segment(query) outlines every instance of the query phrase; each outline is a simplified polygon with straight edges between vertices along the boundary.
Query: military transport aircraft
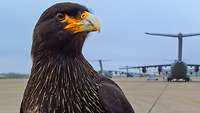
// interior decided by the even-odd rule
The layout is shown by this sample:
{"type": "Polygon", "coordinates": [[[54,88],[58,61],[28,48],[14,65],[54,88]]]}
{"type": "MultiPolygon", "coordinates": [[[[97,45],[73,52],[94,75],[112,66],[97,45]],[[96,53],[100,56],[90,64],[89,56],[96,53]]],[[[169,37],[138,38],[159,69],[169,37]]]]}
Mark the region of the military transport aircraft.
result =
{"type": "Polygon", "coordinates": [[[200,33],[192,34],[184,34],[180,33],[175,35],[176,34],[167,34],[151,33],[146,33],[144,34],[150,35],[161,36],[177,38],[178,40],[178,58],[174,63],[170,64],[151,65],[136,66],[130,67],[128,68],[137,68],[142,69],[142,72],[145,73],[147,72],[147,68],[156,67],[158,68],[159,75],[162,71],[163,66],[164,67],[169,67],[170,65],[171,69],[171,73],[167,76],[167,80],[169,81],[173,81],[171,80],[175,79],[177,80],[182,79],[186,81],[190,81],[190,78],[188,74],[187,76],[187,68],[190,67],[194,68],[194,71],[197,72],[199,71],[200,64],[186,64],[186,63],[182,61],[182,50],[183,38],[188,37],[200,35],[200,33]]]}

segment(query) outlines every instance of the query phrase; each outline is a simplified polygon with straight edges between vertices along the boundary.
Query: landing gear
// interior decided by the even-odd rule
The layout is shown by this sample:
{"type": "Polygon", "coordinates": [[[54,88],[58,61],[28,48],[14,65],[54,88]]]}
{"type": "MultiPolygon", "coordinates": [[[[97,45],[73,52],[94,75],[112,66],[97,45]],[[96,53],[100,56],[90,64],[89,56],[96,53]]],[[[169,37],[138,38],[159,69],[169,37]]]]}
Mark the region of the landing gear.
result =
{"type": "Polygon", "coordinates": [[[189,82],[190,80],[190,78],[184,78],[185,82],[189,82]]]}
{"type": "Polygon", "coordinates": [[[179,80],[185,80],[183,81],[188,82],[192,79],[188,78],[179,79],[171,78],[167,78],[167,81],[170,82],[174,81],[175,82],[179,82],[179,80]]]}
{"type": "Polygon", "coordinates": [[[170,82],[172,81],[172,78],[167,78],[167,81],[170,82]]]}

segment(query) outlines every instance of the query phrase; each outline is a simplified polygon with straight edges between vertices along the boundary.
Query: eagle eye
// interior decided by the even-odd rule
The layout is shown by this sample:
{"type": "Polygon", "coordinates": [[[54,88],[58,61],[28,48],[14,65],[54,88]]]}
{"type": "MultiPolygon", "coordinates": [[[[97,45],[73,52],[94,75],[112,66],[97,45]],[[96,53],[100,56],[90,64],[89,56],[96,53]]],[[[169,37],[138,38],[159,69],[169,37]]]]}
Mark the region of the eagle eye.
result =
{"type": "Polygon", "coordinates": [[[57,13],[56,17],[59,21],[63,21],[65,18],[65,17],[64,13],[57,13]]]}
{"type": "Polygon", "coordinates": [[[81,14],[81,19],[85,19],[88,15],[88,11],[87,13],[86,11],[81,14]]]}

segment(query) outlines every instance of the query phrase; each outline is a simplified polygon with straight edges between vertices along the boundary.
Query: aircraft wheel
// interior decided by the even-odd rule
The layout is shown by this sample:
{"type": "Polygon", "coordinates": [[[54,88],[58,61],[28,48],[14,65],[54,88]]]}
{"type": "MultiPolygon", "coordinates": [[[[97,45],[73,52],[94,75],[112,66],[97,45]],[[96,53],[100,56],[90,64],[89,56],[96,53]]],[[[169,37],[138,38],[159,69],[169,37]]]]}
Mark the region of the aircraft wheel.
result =
{"type": "Polygon", "coordinates": [[[168,82],[171,82],[172,79],[171,78],[167,78],[168,82]]]}
{"type": "Polygon", "coordinates": [[[190,80],[190,78],[185,78],[185,82],[189,82],[190,80]]]}

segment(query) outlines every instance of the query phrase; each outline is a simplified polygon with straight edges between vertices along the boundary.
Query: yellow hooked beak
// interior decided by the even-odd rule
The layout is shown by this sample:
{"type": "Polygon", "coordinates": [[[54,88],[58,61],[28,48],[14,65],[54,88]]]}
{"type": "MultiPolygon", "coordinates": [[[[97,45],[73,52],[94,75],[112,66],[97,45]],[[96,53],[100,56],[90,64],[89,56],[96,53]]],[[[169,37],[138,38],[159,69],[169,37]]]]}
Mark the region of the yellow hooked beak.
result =
{"type": "Polygon", "coordinates": [[[65,16],[65,18],[66,19],[62,20],[68,24],[64,27],[64,29],[73,31],[74,33],[85,32],[91,32],[96,31],[100,32],[100,25],[98,20],[97,17],[90,13],[85,11],[83,14],[82,13],[80,19],[78,19],[71,17],[65,16]]]}

